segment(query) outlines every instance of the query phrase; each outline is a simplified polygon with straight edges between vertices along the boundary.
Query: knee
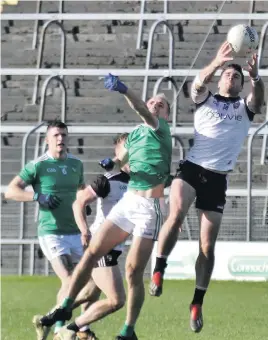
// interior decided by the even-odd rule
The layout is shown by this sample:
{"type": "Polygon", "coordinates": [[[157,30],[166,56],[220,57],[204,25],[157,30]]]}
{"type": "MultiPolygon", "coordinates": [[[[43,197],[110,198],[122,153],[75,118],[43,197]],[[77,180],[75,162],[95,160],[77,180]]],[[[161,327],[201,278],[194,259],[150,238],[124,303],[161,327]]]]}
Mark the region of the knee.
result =
{"type": "Polygon", "coordinates": [[[183,214],[181,210],[177,210],[173,212],[171,211],[168,217],[168,221],[171,228],[177,228],[181,227],[182,224],[184,219],[183,216],[183,214]]]}
{"type": "Polygon", "coordinates": [[[91,261],[97,262],[100,258],[102,255],[102,254],[98,246],[96,245],[89,245],[89,246],[86,250],[84,254],[84,257],[91,261]]]}
{"type": "Polygon", "coordinates": [[[203,242],[205,243],[201,243],[200,252],[201,253],[207,258],[210,259],[214,258],[214,244],[212,244],[209,242],[203,242]]]}
{"type": "Polygon", "coordinates": [[[110,304],[111,308],[114,312],[124,307],[126,299],[125,293],[114,297],[110,299],[110,304]]]}
{"type": "Polygon", "coordinates": [[[128,284],[131,285],[136,285],[143,281],[143,270],[139,269],[141,268],[136,268],[129,264],[126,267],[126,279],[128,284]]]}

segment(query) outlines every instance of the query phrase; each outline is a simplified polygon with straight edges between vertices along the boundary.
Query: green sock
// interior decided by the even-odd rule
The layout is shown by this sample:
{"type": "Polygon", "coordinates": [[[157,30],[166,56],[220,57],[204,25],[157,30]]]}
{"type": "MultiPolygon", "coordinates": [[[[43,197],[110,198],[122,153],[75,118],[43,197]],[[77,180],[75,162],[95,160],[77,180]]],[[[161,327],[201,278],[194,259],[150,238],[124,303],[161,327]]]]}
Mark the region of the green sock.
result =
{"type": "Polygon", "coordinates": [[[62,304],[63,309],[64,308],[71,309],[72,306],[74,301],[73,299],[66,297],[68,298],[65,298],[62,304]]]}
{"type": "Polygon", "coordinates": [[[55,333],[57,333],[61,327],[62,328],[64,325],[64,321],[57,321],[55,324],[54,334],[55,333]]]}
{"type": "Polygon", "coordinates": [[[120,335],[125,336],[123,337],[128,337],[133,335],[134,331],[134,325],[128,325],[125,323],[121,331],[120,330],[120,335]]]}

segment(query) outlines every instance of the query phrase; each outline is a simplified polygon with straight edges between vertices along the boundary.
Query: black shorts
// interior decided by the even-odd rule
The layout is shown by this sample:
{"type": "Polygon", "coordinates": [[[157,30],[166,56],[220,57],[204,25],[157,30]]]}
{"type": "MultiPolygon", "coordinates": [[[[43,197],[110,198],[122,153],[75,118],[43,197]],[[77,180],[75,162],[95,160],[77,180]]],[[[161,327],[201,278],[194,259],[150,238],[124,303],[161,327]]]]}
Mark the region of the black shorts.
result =
{"type": "Polygon", "coordinates": [[[212,211],[223,213],[225,202],[226,204],[227,174],[220,174],[206,169],[189,161],[181,161],[178,168],[176,173],[175,178],[179,178],[191,185],[195,189],[196,193],[196,208],[201,210],[212,211]]]}
{"type": "Polygon", "coordinates": [[[109,253],[102,257],[101,258],[94,267],[94,268],[103,267],[112,267],[117,265],[118,263],[118,259],[122,252],[123,251],[114,250],[114,249],[109,252],[109,253]]]}

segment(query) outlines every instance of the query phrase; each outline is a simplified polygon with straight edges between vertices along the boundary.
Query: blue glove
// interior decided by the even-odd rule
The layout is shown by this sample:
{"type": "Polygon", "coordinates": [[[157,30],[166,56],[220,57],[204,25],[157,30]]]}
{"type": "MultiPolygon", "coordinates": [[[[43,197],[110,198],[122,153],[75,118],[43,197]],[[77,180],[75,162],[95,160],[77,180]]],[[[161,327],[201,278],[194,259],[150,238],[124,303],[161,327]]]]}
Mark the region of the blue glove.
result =
{"type": "Polygon", "coordinates": [[[108,158],[105,159],[100,161],[99,164],[101,167],[108,171],[111,171],[113,169],[115,164],[112,159],[108,158]]]}
{"type": "Polygon", "coordinates": [[[57,208],[60,204],[61,200],[58,196],[50,194],[46,194],[36,193],[35,192],[33,200],[38,202],[41,207],[44,208],[53,210],[53,209],[57,208]]]}
{"type": "Polygon", "coordinates": [[[120,81],[118,76],[115,76],[109,73],[109,75],[107,76],[105,76],[104,84],[105,88],[111,91],[116,91],[121,93],[124,94],[126,93],[128,89],[126,85],[120,81]]]}

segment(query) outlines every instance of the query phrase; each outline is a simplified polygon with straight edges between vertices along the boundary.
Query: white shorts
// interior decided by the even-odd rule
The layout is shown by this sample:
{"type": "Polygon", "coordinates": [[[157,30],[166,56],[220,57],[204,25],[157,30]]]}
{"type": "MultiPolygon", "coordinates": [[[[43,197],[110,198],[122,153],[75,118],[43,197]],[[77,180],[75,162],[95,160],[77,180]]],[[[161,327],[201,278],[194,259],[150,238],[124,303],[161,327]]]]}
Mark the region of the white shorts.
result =
{"type": "Polygon", "coordinates": [[[122,198],[111,210],[107,217],[107,219],[111,221],[119,227],[128,233],[137,236],[150,239],[157,240],[159,232],[163,222],[163,220],[159,202],[159,199],[155,198],[145,198],[135,194],[131,191],[127,191],[122,198]]]}
{"type": "Polygon", "coordinates": [[[81,242],[81,238],[80,234],[62,235],[55,235],[51,234],[51,235],[40,236],[39,239],[40,246],[46,258],[50,261],[62,255],[70,255],[74,264],[78,263],[83,254],[83,247],[81,242]]]}

